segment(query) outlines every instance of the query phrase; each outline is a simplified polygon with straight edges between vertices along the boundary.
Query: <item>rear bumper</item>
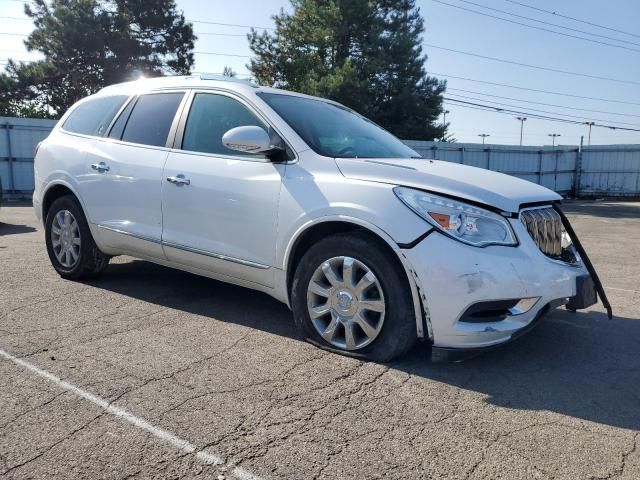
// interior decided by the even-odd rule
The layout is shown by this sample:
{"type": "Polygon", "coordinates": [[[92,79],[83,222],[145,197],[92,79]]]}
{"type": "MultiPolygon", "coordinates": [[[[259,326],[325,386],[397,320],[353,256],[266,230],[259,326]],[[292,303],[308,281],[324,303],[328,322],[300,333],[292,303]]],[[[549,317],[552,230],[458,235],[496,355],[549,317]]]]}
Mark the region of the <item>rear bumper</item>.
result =
{"type": "Polygon", "coordinates": [[[436,352],[463,349],[472,354],[507,342],[529,330],[548,312],[576,295],[576,279],[588,273],[582,262],[572,265],[552,259],[544,255],[529,236],[521,222],[516,220],[511,223],[521,243],[516,247],[491,246],[484,248],[468,246],[437,233],[430,235],[417,245],[403,252],[412,269],[419,288],[423,294],[424,307],[428,312],[432,341],[436,352]],[[474,322],[462,321],[462,315],[470,306],[480,302],[527,298],[540,297],[534,306],[524,313],[506,316],[501,321],[474,322]]]}

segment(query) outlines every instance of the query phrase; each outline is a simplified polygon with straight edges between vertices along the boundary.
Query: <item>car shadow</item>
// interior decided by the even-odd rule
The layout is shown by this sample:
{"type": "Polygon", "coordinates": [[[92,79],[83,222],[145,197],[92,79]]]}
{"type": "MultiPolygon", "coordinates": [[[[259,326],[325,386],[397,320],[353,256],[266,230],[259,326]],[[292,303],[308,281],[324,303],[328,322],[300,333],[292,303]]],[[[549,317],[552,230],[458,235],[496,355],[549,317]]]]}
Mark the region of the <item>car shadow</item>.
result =
{"type": "Polygon", "coordinates": [[[562,209],[566,214],[571,215],[595,217],[601,217],[611,219],[620,219],[631,218],[640,219],[640,202],[627,202],[623,203],[610,201],[567,201],[562,203],[562,209]]]}
{"type": "Polygon", "coordinates": [[[12,224],[8,224],[0,221],[0,237],[8,235],[22,234],[27,233],[31,233],[36,231],[36,228],[26,225],[12,224]]]}
{"type": "MultiPolygon", "coordinates": [[[[558,310],[541,322],[537,328],[517,341],[461,363],[431,363],[428,346],[422,343],[401,359],[387,364],[390,368],[485,395],[487,404],[508,408],[527,410],[545,410],[603,424],[640,431],[640,319],[616,317],[611,321],[601,312],[572,313],[564,310],[558,310]]],[[[102,277],[86,282],[93,286],[166,307],[253,328],[289,338],[299,339],[288,308],[268,295],[138,260],[112,264],[102,277]]]]}

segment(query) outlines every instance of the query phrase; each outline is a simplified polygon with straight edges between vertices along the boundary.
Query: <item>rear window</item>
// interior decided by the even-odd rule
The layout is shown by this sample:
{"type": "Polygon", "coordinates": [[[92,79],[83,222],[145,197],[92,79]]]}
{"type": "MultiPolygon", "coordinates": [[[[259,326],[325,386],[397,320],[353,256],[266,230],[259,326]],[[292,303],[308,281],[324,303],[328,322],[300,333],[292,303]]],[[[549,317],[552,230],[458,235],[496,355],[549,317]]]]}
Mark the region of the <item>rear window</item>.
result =
{"type": "Polygon", "coordinates": [[[153,94],[143,95],[139,97],[126,123],[121,139],[124,141],[154,146],[165,146],[170,129],[176,113],[184,94],[185,93],[173,93],[153,94]]]}
{"type": "Polygon", "coordinates": [[[116,114],[129,97],[120,94],[120,96],[100,97],[87,100],[74,109],[70,115],[63,124],[63,128],[67,131],[81,134],[102,136],[110,124],[116,114]]]}

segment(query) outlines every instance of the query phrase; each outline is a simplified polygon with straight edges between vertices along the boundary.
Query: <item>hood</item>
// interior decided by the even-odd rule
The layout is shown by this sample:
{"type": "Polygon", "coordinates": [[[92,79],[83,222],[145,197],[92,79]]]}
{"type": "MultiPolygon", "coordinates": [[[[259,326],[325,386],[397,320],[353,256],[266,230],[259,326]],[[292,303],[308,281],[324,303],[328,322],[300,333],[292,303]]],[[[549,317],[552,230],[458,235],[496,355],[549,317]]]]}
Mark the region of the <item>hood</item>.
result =
{"type": "Polygon", "coordinates": [[[521,204],[536,202],[560,200],[562,197],[550,190],[537,184],[508,175],[480,168],[443,161],[426,159],[368,159],[336,158],[337,166],[346,178],[386,183],[415,188],[480,203],[510,212],[518,212],[521,204]]]}

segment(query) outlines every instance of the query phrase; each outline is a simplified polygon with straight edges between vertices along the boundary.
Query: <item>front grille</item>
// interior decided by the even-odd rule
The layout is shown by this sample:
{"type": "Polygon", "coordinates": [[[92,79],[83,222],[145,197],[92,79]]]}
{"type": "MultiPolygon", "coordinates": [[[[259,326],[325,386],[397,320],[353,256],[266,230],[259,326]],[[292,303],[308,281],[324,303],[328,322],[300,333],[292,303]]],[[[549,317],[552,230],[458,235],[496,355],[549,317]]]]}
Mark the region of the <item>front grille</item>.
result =
{"type": "Polygon", "coordinates": [[[546,207],[527,210],[522,211],[520,217],[529,234],[541,251],[546,255],[555,258],[560,258],[562,255],[562,234],[563,228],[562,221],[560,216],[553,207],[546,207]]]}

